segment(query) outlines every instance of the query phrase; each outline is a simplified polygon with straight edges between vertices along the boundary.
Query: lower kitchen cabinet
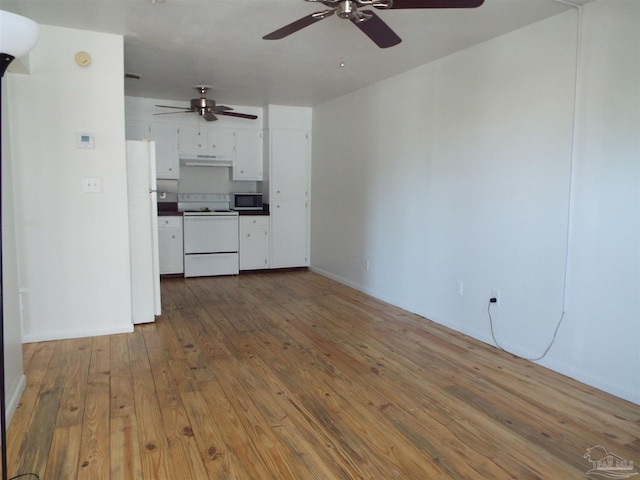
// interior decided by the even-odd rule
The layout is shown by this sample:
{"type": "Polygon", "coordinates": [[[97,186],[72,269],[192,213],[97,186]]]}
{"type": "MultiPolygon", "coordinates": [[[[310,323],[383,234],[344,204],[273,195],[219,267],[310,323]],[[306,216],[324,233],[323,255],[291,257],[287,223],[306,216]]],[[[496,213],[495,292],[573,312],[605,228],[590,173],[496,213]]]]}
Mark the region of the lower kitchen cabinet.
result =
{"type": "Polygon", "coordinates": [[[308,223],[308,204],[306,200],[277,200],[270,205],[271,231],[271,268],[303,267],[309,265],[308,257],[309,246],[308,223]]]}
{"type": "Polygon", "coordinates": [[[239,217],[239,270],[253,270],[269,268],[269,216],[263,215],[243,215],[239,217]]]}
{"type": "Polygon", "coordinates": [[[159,258],[159,264],[160,274],[182,274],[184,270],[183,263],[183,218],[180,216],[161,216],[158,220],[158,236],[159,258]]]}

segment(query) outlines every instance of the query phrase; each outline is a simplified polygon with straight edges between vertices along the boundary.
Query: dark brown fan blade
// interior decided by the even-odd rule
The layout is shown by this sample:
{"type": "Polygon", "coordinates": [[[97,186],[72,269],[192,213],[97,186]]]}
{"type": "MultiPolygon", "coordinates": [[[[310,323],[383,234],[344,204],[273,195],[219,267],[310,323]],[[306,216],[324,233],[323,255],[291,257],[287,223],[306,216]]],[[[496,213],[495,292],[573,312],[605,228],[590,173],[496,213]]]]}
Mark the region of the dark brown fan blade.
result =
{"type": "Polygon", "coordinates": [[[215,113],[222,113],[226,111],[233,110],[233,108],[227,106],[217,105],[211,109],[215,113]]]}
{"type": "Polygon", "coordinates": [[[203,116],[206,121],[210,122],[211,121],[216,121],[217,119],[213,112],[209,111],[208,111],[203,114],[203,116]]]}
{"type": "Polygon", "coordinates": [[[484,0],[393,0],[393,5],[389,8],[394,9],[408,9],[431,8],[473,8],[481,6],[484,2],[484,0]]]}
{"type": "Polygon", "coordinates": [[[166,106],[168,105],[154,105],[157,107],[166,108],[170,108],[183,110],[190,111],[196,111],[194,110],[193,110],[188,107],[166,106]]]}
{"type": "Polygon", "coordinates": [[[359,21],[356,19],[351,19],[352,23],[356,26],[381,48],[387,48],[398,44],[402,41],[398,35],[372,11],[366,10],[362,10],[359,12],[371,17],[364,21],[359,21]]]}
{"type": "Polygon", "coordinates": [[[195,111],[191,110],[182,110],[184,111],[172,112],[155,113],[152,115],[166,115],[170,114],[187,113],[192,113],[195,111]]]}
{"type": "Polygon", "coordinates": [[[217,112],[221,115],[231,116],[236,117],[248,119],[255,119],[259,118],[255,115],[246,114],[229,111],[225,111],[223,112],[217,112]]]}
{"type": "Polygon", "coordinates": [[[327,17],[333,15],[334,10],[328,10],[321,12],[317,12],[302,18],[291,23],[263,37],[266,40],[274,40],[281,39],[294,33],[327,17]]]}

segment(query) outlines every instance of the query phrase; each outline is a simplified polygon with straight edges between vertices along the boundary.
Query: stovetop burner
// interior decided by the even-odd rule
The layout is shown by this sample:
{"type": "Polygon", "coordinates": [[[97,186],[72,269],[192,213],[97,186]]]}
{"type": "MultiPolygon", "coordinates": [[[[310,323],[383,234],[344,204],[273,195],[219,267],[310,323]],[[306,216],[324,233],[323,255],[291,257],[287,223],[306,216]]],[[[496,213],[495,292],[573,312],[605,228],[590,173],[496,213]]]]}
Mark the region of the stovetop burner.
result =
{"type": "Polygon", "coordinates": [[[224,214],[229,215],[233,215],[238,213],[230,210],[230,194],[178,194],[178,209],[188,215],[224,214]]]}

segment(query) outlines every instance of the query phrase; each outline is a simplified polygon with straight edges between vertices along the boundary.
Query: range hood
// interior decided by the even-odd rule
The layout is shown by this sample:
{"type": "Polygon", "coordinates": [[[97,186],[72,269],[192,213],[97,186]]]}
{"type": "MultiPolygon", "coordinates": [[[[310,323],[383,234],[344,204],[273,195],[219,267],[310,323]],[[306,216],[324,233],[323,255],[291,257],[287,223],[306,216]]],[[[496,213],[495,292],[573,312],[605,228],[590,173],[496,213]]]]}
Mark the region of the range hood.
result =
{"type": "Polygon", "coordinates": [[[228,168],[232,167],[233,159],[231,155],[196,154],[190,154],[180,153],[180,161],[182,165],[189,166],[216,167],[224,167],[228,168]]]}

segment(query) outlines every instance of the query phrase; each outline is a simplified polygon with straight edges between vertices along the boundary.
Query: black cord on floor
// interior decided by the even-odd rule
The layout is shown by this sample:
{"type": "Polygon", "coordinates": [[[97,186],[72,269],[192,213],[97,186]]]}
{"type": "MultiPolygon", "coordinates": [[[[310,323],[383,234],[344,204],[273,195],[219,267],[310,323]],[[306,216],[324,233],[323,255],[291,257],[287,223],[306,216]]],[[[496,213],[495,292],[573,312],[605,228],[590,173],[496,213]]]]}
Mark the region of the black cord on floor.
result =
{"type": "Polygon", "coordinates": [[[33,473],[24,473],[12,477],[7,480],[13,480],[24,477],[28,476],[32,476],[33,477],[37,480],[40,480],[40,478],[37,474],[33,473]]]}
{"type": "Polygon", "coordinates": [[[554,343],[556,339],[557,334],[564,317],[565,312],[563,311],[555,329],[553,336],[551,341],[545,350],[543,354],[538,357],[534,358],[528,358],[520,356],[509,351],[504,348],[500,345],[496,339],[494,332],[493,322],[491,314],[491,307],[492,303],[491,300],[488,304],[487,311],[489,319],[490,325],[491,335],[496,346],[499,349],[506,352],[528,361],[536,361],[540,360],[545,357],[548,352],[554,343]]]}

